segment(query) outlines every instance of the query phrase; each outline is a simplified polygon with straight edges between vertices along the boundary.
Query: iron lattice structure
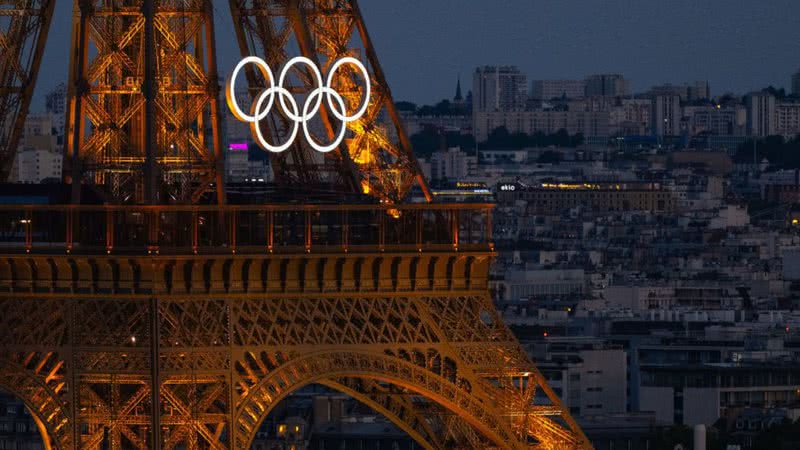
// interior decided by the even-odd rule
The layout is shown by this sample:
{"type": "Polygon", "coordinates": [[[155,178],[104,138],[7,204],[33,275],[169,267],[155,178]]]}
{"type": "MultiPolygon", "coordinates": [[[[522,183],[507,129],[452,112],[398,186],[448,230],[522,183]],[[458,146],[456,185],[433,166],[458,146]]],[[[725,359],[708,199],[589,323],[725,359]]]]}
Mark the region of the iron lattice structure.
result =
{"type": "Polygon", "coordinates": [[[40,1],[22,0],[11,1],[3,0],[0,4],[0,182],[7,180],[22,134],[43,53],[55,3],[54,0],[44,0],[40,1]]]}
{"type": "MultiPolygon", "coordinates": [[[[216,186],[218,200],[224,204],[221,139],[219,125],[219,82],[216,69],[212,3],[204,0],[157,1],[153,0],[123,1],[75,0],[73,23],[73,56],[70,69],[67,145],[68,176],[76,188],[83,183],[94,185],[114,203],[189,203],[197,201],[212,186],[216,186]]],[[[72,202],[79,202],[77,188],[72,202]]]]}
{"type": "MultiPolygon", "coordinates": [[[[374,93],[365,119],[352,124],[348,141],[322,161],[301,145],[273,159],[273,167],[282,182],[315,183],[325,178],[347,191],[369,193],[383,202],[372,205],[226,205],[221,175],[213,19],[211,1],[75,1],[67,151],[73,194],[72,205],[0,207],[0,385],[23,399],[39,423],[49,449],[246,448],[273,407],[297,389],[314,382],[344,392],[386,416],[424,448],[589,449],[590,444],[498,316],[488,295],[487,280],[491,257],[491,205],[402,204],[414,182],[427,193],[355,1],[230,1],[241,47],[279,66],[289,52],[293,35],[298,51],[324,67],[343,54],[367,61],[374,93]],[[80,185],[89,185],[106,197],[109,206],[81,205],[80,185]]],[[[356,77],[344,76],[337,87],[352,107],[364,95],[356,77]]],[[[248,73],[252,94],[263,88],[263,81],[248,73]]],[[[293,76],[297,92],[308,88],[300,71],[293,76]]],[[[281,137],[280,116],[264,130],[281,137]]],[[[330,124],[323,113],[321,134],[330,133],[330,124]]]]}
{"type": "Polygon", "coordinates": [[[378,206],[38,207],[0,209],[6,252],[0,262],[0,384],[26,401],[55,448],[247,448],[262,422],[278,402],[302,386],[316,382],[348,394],[385,415],[425,448],[589,449],[587,441],[495,311],[486,289],[491,249],[491,205],[439,204],[378,206]],[[397,208],[400,219],[387,214],[397,208]]]}
{"type": "MultiPolygon", "coordinates": [[[[338,59],[349,56],[365,61],[370,74],[371,96],[366,113],[360,120],[347,124],[351,138],[338,151],[329,153],[325,162],[303,140],[297,140],[293,150],[273,157],[273,166],[277,179],[287,184],[306,185],[318,183],[321,175],[327,174],[339,186],[372,195],[385,202],[394,203],[402,201],[416,182],[430,202],[431,194],[415,158],[357,3],[349,0],[229,0],[242,57],[257,55],[263,57],[271,67],[280,67],[295,53],[313,60],[325,74],[338,59]]],[[[357,110],[364,97],[364,82],[351,66],[341,68],[345,74],[336,78],[336,90],[342,94],[349,111],[357,110]]],[[[316,87],[310,74],[299,70],[292,91],[309,92],[316,87]]],[[[265,134],[284,135],[290,125],[284,116],[264,125],[265,134]]],[[[267,86],[259,73],[250,67],[247,75],[253,97],[267,86]]],[[[325,142],[333,138],[334,131],[330,112],[323,111],[322,118],[325,142]]]]}

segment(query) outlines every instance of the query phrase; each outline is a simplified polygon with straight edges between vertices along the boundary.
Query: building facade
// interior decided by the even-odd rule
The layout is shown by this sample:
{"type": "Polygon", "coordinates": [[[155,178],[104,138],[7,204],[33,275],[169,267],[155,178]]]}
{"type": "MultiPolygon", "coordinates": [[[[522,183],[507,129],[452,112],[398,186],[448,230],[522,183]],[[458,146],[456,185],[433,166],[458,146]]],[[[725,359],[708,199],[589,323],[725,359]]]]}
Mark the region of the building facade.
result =
{"type": "Polygon", "coordinates": [[[40,183],[45,180],[60,180],[62,176],[62,163],[63,157],[54,126],[52,114],[39,114],[37,115],[29,115],[25,123],[24,135],[13,164],[9,181],[17,183],[40,183]]]}
{"type": "Polygon", "coordinates": [[[554,80],[534,80],[531,96],[532,98],[542,100],[549,100],[555,98],[569,98],[567,99],[581,98],[585,96],[586,84],[585,80],[552,79],[554,80]]]}
{"type": "Polygon", "coordinates": [[[246,144],[231,144],[228,149],[225,155],[225,175],[226,181],[235,183],[250,182],[270,182],[273,178],[272,172],[265,158],[253,158],[248,149],[246,144]]]}
{"type": "Polygon", "coordinates": [[[783,102],[776,105],[775,121],[776,133],[784,136],[788,138],[794,137],[800,134],[800,102],[783,102]]]}
{"type": "Polygon", "coordinates": [[[459,148],[450,148],[446,151],[439,151],[434,153],[430,159],[430,171],[429,178],[433,181],[449,180],[450,181],[461,181],[476,174],[478,160],[477,156],[469,156],[459,148]]]}
{"type": "Polygon", "coordinates": [[[776,134],[776,125],[775,121],[776,109],[776,98],[771,94],[760,92],[748,94],[745,100],[748,113],[747,127],[749,136],[764,137],[776,134]]]}
{"type": "Polygon", "coordinates": [[[609,127],[610,113],[606,111],[583,111],[540,110],[538,111],[501,112],[476,112],[473,116],[473,130],[478,141],[485,141],[491,132],[500,127],[504,127],[511,133],[523,133],[531,135],[536,133],[553,134],[565,129],[569,135],[581,134],[585,137],[594,136],[609,137],[609,127]]]}
{"type": "Polygon", "coordinates": [[[652,126],[651,116],[652,112],[651,101],[648,99],[622,99],[620,103],[610,109],[610,134],[615,135],[633,136],[642,135],[647,135],[650,133],[652,126]]]}
{"type": "Polygon", "coordinates": [[[700,424],[712,424],[732,411],[745,408],[777,408],[795,405],[799,397],[797,388],[800,384],[800,370],[792,365],[748,363],[711,363],[713,364],[661,365],[643,365],[641,369],[640,407],[641,411],[654,411],[659,422],[669,424],[695,425],[700,424]]]}
{"type": "Polygon", "coordinates": [[[711,98],[709,85],[708,81],[696,81],[694,82],[675,85],[669,83],[661,85],[653,86],[645,95],[650,97],[679,95],[682,101],[691,101],[711,98]]]}
{"type": "Polygon", "coordinates": [[[797,72],[793,74],[791,82],[792,88],[792,94],[795,96],[800,96],[800,70],[797,71],[797,72]]]}
{"type": "Polygon", "coordinates": [[[41,433],[29,411],[22,401],[12,395],[0,390],[0,450],[42,450],[45,448],[43,439],[41,433]]]}
{"type": "Polygon", "coordinates": [[[688,131],[690,135],[708,134],[718,136],[741,136],[746,134],[746,127],[747,113],[745,108],[741,106],[731,107],[723,107],[720,105],[708,105],[704,106],[687,106],[683,108],[683,114],[688,120],[688,131]]]}
{"type": "Polygon", "coordinates": [[[52,119],[52,125],[59,139],[63,140],[65,133],[66,116],[67,96],[67,89],[65,83],[60,83],[51,91],[45,96],[45,109],[52,119]]]}
{"type": "Polygon", "coordinates": [[[567,210],[578,207],[583,207],[593,211],[603,212],[644,211],[654,213],[665,213],[673,211],[676,206],[676,201],[671,192],[664,190],[658,183],[566,183],[546,184],[525,189],[521,188],[513,190],[498,190],[497,197],[499,204],[512,204],[519,200],[527,201],[530,208],[541,214],[560,214],[567,210]]]}
{"type": "Polygon", "coordinates": [[[528,97],[528,87],[527,76],[520,71],[516,66],[484,66],[476,69],[473,79],[473,112],[498,111],[519,111],[525,109],[528,97]]]}
{"type": "Polygon", "coordinates": [[[623,97],[631,95],[631,83],[620,74],[595,74],[587,77],[585,95],[588,97],[596,96],[607,97],[623,97]]]}
{"type": "Polygon", "coordinates": [[[546,359],[536,358],[539,363],[539,369],[574,416],[594,416],[626,413],[627,400],[626,384],[619,381],[625,379],[627,368],[626,355],[623,349],[591,343],[558,342],[557,338],[552,342],[547,342],[546,359]]]}
{"type": "Polygon", "coordinates": [[[508,302],[516,302],[526,299],[540,297],[566,297],[584,294],[586,288],[586,284],[584,271],[579,269],[561,270],[524,270],[520,268],[507,270],[503,281],[496,282],[493,287],[497,293],[499,301],[508,302]]]}
{"type": "Polygon", "coordinates": [[[678,136],[682,133],[680,128],[682,113],[680,99],[679,95],[659,95],[652,99],[652,110],[651,114],[652,120],[652,131],[653,135],[662,137],[665,136],[678,136]]]}

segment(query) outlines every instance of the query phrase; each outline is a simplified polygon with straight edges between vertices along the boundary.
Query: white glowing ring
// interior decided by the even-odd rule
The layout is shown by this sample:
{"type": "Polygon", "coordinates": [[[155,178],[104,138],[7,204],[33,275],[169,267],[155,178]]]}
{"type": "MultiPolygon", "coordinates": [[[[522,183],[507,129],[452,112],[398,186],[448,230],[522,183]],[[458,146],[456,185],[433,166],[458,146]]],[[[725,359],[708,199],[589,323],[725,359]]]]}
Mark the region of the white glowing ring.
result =
{"type": "MultiPolygon", "coordinates": [[[[308,121],[304,120],[302,123],[303,131],[310,146],[319,152],[323,153],[327,153],[338,147],[344,141],[347,128],[347,120],[342,121],[340,132],[335,140],[327,146],[322,146],[315,141],[308,129],[308,121]]],[[[343,116],[346,111],[346,106],[342,97],[335,91],[327,86],[312,92],[304,105],[303,115],[307,116],[307,111],[311,97],[318,96],[321,100],[323,93],[327,94],[329,99],[334,98],[341,109],[343,116]]],[[[337,109],[331,104],[331,110],[333,114],[339,116],[337,109]]]]}
{"type": "Polygon", "coordinates": [[[270,97],[268,105],[263,116],[257,117],[255,115],[248,115],[241,110],[236,99],[235,85],[237,77],[242,68],[248,64],[253,64],[257,66],[266,80],[269,80],[270,88],[275,85],[274,75],[266,62],[260,58],[251,56],[244,59],[237,64],[231,76],[227,81],[226,97],[229,108],[238,120],[251,123],[260,121],[264,119],[272,108],[274,100],[274,96],[270,97]]]}
{"type": "Polygon", "coordinates": [[[344,64],[351,64],[357,67],[361,72],[364,78],[366,87],[363,104],[359,110],[352,116],[345,116],[345,111],[340,115],[333,106],[331,99],[331,93],[338,95],[335,91],[329,89],[328,98],[328,102],[331,107],[332,112],[338,119],[349,123],[360,119],[366,112],[368,107],[371,94],[371,84],[368,72],[366,68],[358,59],[351,57],[344,57],[337,61],[331,68],[328,75],[327,84],[327,88],[331,88],[334,74],[344,64]]]}
{"type": "MultiPolygon", "coordinates": [[[[323,81],[321,73],[318,67],[309,59],[305,57],[295,57],[288,62],[283,68],[278,81],[278,86],[287,93],[290,92],[283,88],[286,76],[289,74],[289,70],[294,66],[298,64],[303,64],[310,68],[316,82],[316,88],[311,93],[306,101],[306,105],[313,94],[323,87],[323,81]]],[[[305,112],[307,109],[305,104],[303,109],[304,115],[301,117],[290,113],[288,108],[284,102],[285,95],[280,95],[280,103],[283,110],[287,117],[294,122],[306,122],[310,117],[305,112]]],[[[322,104],[322,97],[318,95],[318,99],[313,109],[309,114],[313,116],[317,114],[322,104]]]]}
{"type": "Polygon", "coordinates": [[[277,153],[285,151],[295,142],[301,124],[307,143],[318,152],[326,153],[335,149],[344,141],[347,129],[347,124],[359,120],[367,111],[371,95],[371,83],[367,69],[357,58],[344,57],[334,63],[330,70],[325,85],[320,70],[312,60],[302,56],[291,59],[283,68],[276,83],[273,73],[266,62],[260,58],[251,56],[244,59],[237,65],[227,83],[226,95],[229,108],[237,119],[251,124],[252,131],[259,145],[268,151],[277,153]],[[366,83],[363,103],[355,114],[347,115],[345,99],[332,88],[334,75],[343,64],[351,64],[361,71],[366,83]],[[249,115],[242,111],[236,100],[235,80],[243,67],[248,64],[256,65],[270,86],[259,94],[249,115]],[[276,94],[285,118],[293,122],[292,132],[288,140],[282,145],[273,145],[267,142],[262,133],[260,123],[272,112],[276,94]],[[331,114],[343,123],[335,140],[327,146],[316,143],[308,127],[308,121],[318,114],[322,105],[324,96],[331,114]],[[291,92],[283,86],[290,69],[297,64],[305,65],[311,70],[316,86],[308,95],[301,110],[291,92]]]}
{"type": "MultiPolygon", "coordinates": [[[[267,115],[274,102],[274,97],[276,93],[280,96],[280,103],[284,104],[283,98],[288,97],[294,117],[299,113],[297,103],[288,90],[274,86],[261,93],[254,107],[253,116],[258,117],[262,116],[261,109],[265,100],[269,98],[269,104],[263,111],[263,118],[267,115]]],[[[255,134],[258,144],[263,148],[271,152],[278,153],[285,151],[292,145],[297,136],[299,128],[299,122],[294,120],[291,135],[283,145],[275,146],[267,142],[262,133],[259,119],[251,122],[251,131],[255,134]]]]}

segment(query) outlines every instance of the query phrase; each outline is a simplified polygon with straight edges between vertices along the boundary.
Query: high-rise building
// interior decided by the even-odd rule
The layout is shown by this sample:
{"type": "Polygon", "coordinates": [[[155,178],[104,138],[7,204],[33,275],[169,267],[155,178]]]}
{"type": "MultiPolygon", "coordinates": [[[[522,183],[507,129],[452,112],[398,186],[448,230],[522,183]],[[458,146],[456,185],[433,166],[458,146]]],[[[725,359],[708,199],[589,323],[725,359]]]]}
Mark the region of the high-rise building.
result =
{"type": "Polygon", "coordinates": [[[800,96],[800,70],[798,70],[792,77],[792,94],[795,96],[800,96]]]}
{"type": "Polygon", "coordinates": [[[434,181],[446,180],[453,181],[461,181],[470,176],[474,176],[477,168],[477,156],[469,156],[459,148],[450,148],[446,151],[440,151],[436,152],[431,156],[430,161],[431,170],[430,179],[434,181]]]}
{"type": "Polygon", "coordinates": [[[65,83],[59,83],[53,90],[46,94],[45,101],[45,111],[51,115],[53,127],[59,140],[64,140],[65,132],[67,97],[67,89],[65,83]]]}
{"type": "Polygon", "coordinates": [[[776,105],[775,121],[776,133],[790,138],[800,135],[800,103],[794,102],[783,102],[776,105]]]}
{"type": "Polygon", "coordinates": [[[585,96],[620,97],[629,96],[631,92],[631,88],[630,81],[626,79],[620,74],[595,74],[587,77],[585,82],[586,84],[585,96]]]}
{"type": "Polygon", "coordinates": [[[536,80],[533,82],[532,97],[541,100],[546,100],[565,97],[569,99],[581,98],[585,95],[586,85],[586,80],[571,80],[561,79],[559,80],[536,80]]]}
{"type": "Polygon", "coordinates": [[[473,80],[473,112],[518,111],[525,109],[528,96],[527,77],[515,66],[484,66],[476,69],[473,80]]]}
{"type": "Polygon", "coordinates": [[[610,108],[609,131],[610,134],[626,135],[630,136],[637,135],[646,135],[650,133],[652,127],[651,122],[652,107],[650,99],[622,99],[618,104],[610,108]]]}
{"type": "Polygon", "coordinates": [[[36,421],[22,400],[0,389],[0,448],[7,449],[34,450],[42,450],[47,447],[43,445],[41,432],[36,423],[36,421]]]}
{"type": "Polygon", "coordinates": [[[651,113],[652,133],[656,136],[676,136],[680,135],[680,124],[682,116],[681,111],[680,96],[676,95],[659,95],[652,99],[652,109],[651,113]]]}
{"type": "Polygon", "coordinates": [[[746,103],[748,115],[747,124],[748,134],[751,136],[762,137],[776,134],[776,125],[775,121],[776,107],[776,99],[773,95],[763,92],[755,92],[750,94],[746,98],[746,103]]]}
{"type": "Polygon", "coordinates": [[[226,181],[234,183],[251,182],[268,182],[272,181],[272,174],[268,166],[266,158],[254,158],[253,154],[257,155],[261,152],[257,149],[252,155],[246,142],[229,144],[227,152],[225,154],[225,177],[226,181]]]}
{"type": "Polygon", "coordinates": [[[745,134],[746,130],[746,111],[743,106],[739,105],[722,107],[721,105],[703,105],[701,106],[687,106],[683,108],[683,114],[688,120],[688,130],[690,135],[695,136],[701,134],[708,134],[716,136],[741,136],[745,134]]]}
{"type": "Polygon", "coordinates": [[[708,81],[695,81],[695,82],[676,85],[669,83],[666,84],[653,86],[645,95],[652,98],[661,95],[677,95],[681,97],[681,101],[689,101],[706,99],[710,99],[710,89],[708,81]]]}
{"type": "Polygon", "coordinates": [[[45,180],[60,181],[62,174],[62,154],[46,150],[36,149],[24,149],[17,154],[12,172],[11,181],[18,183],[29,183],[38,184],[45,180]]]}
{"type": "Polygon", "coordinates": [[[688,100],[706,99],[710,99],[711,97],[710,85],[708,81],[696,81],[693,83],[689,84],[689,96],[688,100]]]}
{"type": "Polygon", "coordinates": [[[39,183],[46,179],[60,180],[62,175],[62,153],[57,143],[57,137],[53,133],[54,127],[53,114],[45,114],[41,115],[29,115],[25,123],[23,139],[15,158],[11,172],[10,181],[18,183],[39,183]]]}

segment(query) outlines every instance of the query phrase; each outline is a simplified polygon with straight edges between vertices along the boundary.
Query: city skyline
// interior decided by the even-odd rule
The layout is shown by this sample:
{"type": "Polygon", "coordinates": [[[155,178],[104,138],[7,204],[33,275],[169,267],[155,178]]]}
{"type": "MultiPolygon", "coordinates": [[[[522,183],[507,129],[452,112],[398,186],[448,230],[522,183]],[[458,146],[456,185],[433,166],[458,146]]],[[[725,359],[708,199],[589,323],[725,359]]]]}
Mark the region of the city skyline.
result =
{"type": "MultiPolygon", "coordinates": [[[[361,6],[396,100],[431,103],[452,95],[458,77],[468,91],[474,69],[483,64],[517,65],[530,79],[582,79],[591,73],[621,73],[632,82],[635,93],[657,84],[709,80],[714,96],[729,92],[742,94],[772,85],[790,90],[790,78],[800,67],[800,31],[794,20],[800,13],[800,5],[790,0],[777,0],[769,10],[753,2],[713,0],[700,5],[684,0],[671,1],[669,7],[654,0],[646,0],[630,5],[623,0],[600,2],[575,1],[563,4],[545,4],[515,0],[502,9],[490,4],[471,6],[467,12],[453,0],[426,2],[412,0],[401,5],[364,1],[361,6]]],[[[72,2],[58,2],[40,80],[33,109],[41,109],[43,94],[67,78],[72,2]]],[[[218,32],[219,72],[224,77],[232,70],[239,57],[227,3],[215,5],[215,19],[218,32]]]]}
{"type": "Polygon", "coordinates": [[[631,1],[495,2],[340,0],[156,0],[76,1],[75,40],[69,43],[70,1],[34,0],[0,7],[0,165],[0,450],[277,450],[348,449],[747,450],[800,449],[800,73],[795,6],[780,0],[765,8],[739,1],[631,1]],[[262,83],[232,67],[255,64],[274,85],[252,97],[245,88],[262,83]],[[313,69],[286,77],[296,63],[313,69]],[[242,60],[233,33],[250,56],[242,60]],[[66,66],[74,83],[66,92],[66,66]]]}

